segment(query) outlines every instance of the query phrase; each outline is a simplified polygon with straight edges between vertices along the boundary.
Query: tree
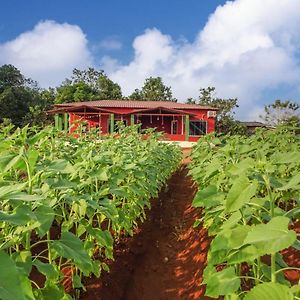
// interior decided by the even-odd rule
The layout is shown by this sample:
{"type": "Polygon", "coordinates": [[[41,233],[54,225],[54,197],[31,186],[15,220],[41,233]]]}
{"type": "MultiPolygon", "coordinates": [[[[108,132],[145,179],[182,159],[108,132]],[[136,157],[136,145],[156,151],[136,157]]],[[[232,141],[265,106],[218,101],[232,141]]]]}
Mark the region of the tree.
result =
{"type": "Polygon", "coordinates": [[[24,116],[30,112],[30,106],[34,105],[39,99],[39,93],[36,82],[29,78],[25,78],[17,68],[11,65],[4,65],[0,67],[0,121],[2,122],[6,119],[10,119],[12,123],[18,126],[22,126],[24,123],[24,116]]]}
{"type": "Polygon", "coordinates": [[[30,123],[28,124],[34,125],[45,126],[43,125],[53,122],[52,117],[47,115],[47,111],[51,109],[52,105],[54,104],[55,96],[55,89],[51,88],[47,89],[49,90],[40,90],[39,93],[38,97],[35,98],[35,101],[31,104],[29,108],[29,112],[24,116],[23,123],[25,124],[30,123]]]}
{"type": "Polygon", "coordinates": [[[264,116],[260,116],[266,123],[272,126],[276,126],[280,124],[289,124],[296,123],[299,127],[300,119],[300,113],[299,109],[300,107],[298,103],[292,102],[288,100],[284,101],[277,99],[271,104],[265,106],[264,109],[265,113],[264,116]]]}
{"type": "Polygon", "coordinates": [[[135,89],[133,93],[128,97],[128,99],[133,100],[143,100],[143,98],[142,91],[138,89],[135,89]]]}
{"type": "Polygon", "coordinates": [[[55,102],[58,103],[76,102],[85,101],[99,100],[114,99],[122,99],[122,92],[120,86],[116,83],[109,79],[107,75],[102,70],[98,71],[92,68],[88,68],[87,70],[74,69],[72,74],[71,79],[67,79],[63,82],[61,86],[57,88],[57,94],[55,102]]]}
{"type": "Polygon", "coordinates": [[[107,100],[110,99],[122,99],[122,93],[121,88],[118,84],[114,82],[110,79],[104,74],[101,74],[98,79],[97,82],[97,86],[99,95],[99,99],[107,100]]]}
{"type": "Polygon", "coordinates": [[[48,119],[46,112],[52,106],[55,97],[53,89],[45,90],[39,89],[36,81],[25,77],[17,68],[12,65],[4,65],[0,67],[0,122],[4,122],[8,119],[15,125],[22,126],[28,123],[30,124],[41,125],[45,123],[48,119]]]}
{"type": "Polygon", "coordinates": [[[177,99],[173,97],[171,87],[166,86],[163,82],[161,77],[150,77],[145,80],[145,81],[143,86],[141,90],[137,89],[128,97],[128,99],[135,100],[143,100],[162,101],[170,101],[177,102],[177,99]]]}
{"type": "Polygon", "coordinates": [[[215,91],[215,87],[208,87],[206,88],[200,88],[200,94],[197,100],[190,98],[188,99],[187,103],[199,104],[200,105],[211,106],[219,109],[217,113],[216,124],[216,131],[219,132],[233,134],[237,134],[237,133],[241,134],[245,132],[245,128],[239,122],[234,119],[234,113],[235,115],[234,109],[239,107],[237,103],[237,98],[231,98],[225,99],[219,98],[214,96],[215,91]]]}
{"type": "Polygon", "coordinates": [[[8,64],[9,65],[4,65],[0,67],[0,93],[2,93],[6,88],[19,87],[24,87],[26,83],[26,78],[22,75],[20,71],[12,65],[8,64]]]}

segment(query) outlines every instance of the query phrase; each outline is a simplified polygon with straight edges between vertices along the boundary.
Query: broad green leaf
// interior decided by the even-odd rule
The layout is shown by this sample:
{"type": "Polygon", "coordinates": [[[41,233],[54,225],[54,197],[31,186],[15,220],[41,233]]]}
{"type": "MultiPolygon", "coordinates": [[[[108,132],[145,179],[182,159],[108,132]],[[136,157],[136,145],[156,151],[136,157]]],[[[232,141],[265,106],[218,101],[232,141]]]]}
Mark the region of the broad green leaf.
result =
{"type": "Polygon", "coordinates": [[[88,275],[92,270],[92,263],[90,258],[84,248],[82,241],[72,233],[70,232],[62,232],[61,238],[62,239],[53,241],[53,249],[60,255],[65,258],[70,259],[74,262],[85,275],[88,275]]]}
{"type": "Polygon", "coordinates": [[[278,188],[277,189],[277,190],[282,191],[284,191],[290,189],[300,189],[300,173],[296,174],[298,175],[293,176],[291,180],[286,184],[278,188]]]}
{"type": "Polygon", "coordinates": [[[10,200],[18,200],[27,202],[40,201],[44,199],[45,197],[42,195],[31,195],[21,192],[16,192],[18,193],[13,193],[4,197],[10,200]]]}
{"type": "Polygon", "coordinates": [[[17,191],[20,191],[25,188],[27,184],[25,183],[21,183],[23,184],[19,184],[4,186],[0,187],[0,199],[7,199],[9,195],[17,191]]]}
{"type": "Polygon", "coordinates": [[[32,264],[36,267],[41,274],[45,275],[47,279],[51,280],[55,280],[59,277],[60,273],[55,267],[55,266],[48,263],[44,263],[37,259],[35,259],[32,264]]]}
{"type": "Polygon", "coordinates": [[[0,274],[0,298],[3,300],[24,300],[35,299],[33,295],[30,282],[28,278],[23,273],[19,271],[13,260],[4,252],[0,250],[0,267],[1,265],[0,274]]]}
{"type": "Polygon", "coordinates": [[[241,246],[242,246],[247,235],[250,229],[250,226],[244,225],[237,225],[236,228],[224,230],[217,234],[217,235],[212,242],[210,247],[209,256],[210,261],[215,264],[222,263],[228,260],[228,254],[230,258],[230,253],[234,253],[240,251],[241,246]]]}
{"type": "Polygon", "coordinates": [[[66,179],[58,178],[47,178],[45,181],[45,183],[49,185],[51,188],[59,190],[73,189],[77,187],[77,185],[76,183],[66,179]]]}
{"type": "Polygon", "coordinates": [[[295,219],[300,219],[300,207],[298,206],[294,208],[285,213],[284,216],[287,217],[295,219]]]}
{"type": "Polygon", "coordinates": [[[35,290],[36,299],[43,300],[60,300],[64,299],[65,294],[63,288],[56,285],[57,284],[52,283],[45,286],[45,287],[41,289],[35,290]]]}
{"type": "Polygon", "coordinates": [[[73,288],[80,288],[84,290],[84,291],[86,290],[84,286],[81,281],[81,278],[77,275],[73,275],[72,280],[73,288]]]}
{"type": "Polygon", "coordinates": [[[108,230],[104,230],[104,231],[98,228],[93,228],[90,226],[87,227],[87,232],[91,235],[96,239],[99,246],[111,248],[113,247],[113,239],[110,232],[108,230]]]}
{"type": "Polygon", "coordinates": [[[24,251],[20,251],[13,253],[12,258],[13,258],[15,262],[17,267],[22,269],[23,271],[24,269],[24,273],[27,277],[30,273],[32,268],[32,258],[31,253],[30,251],[22,250],[24,251]]]}
{"type": "Polygon", "coordinates": [[[288,152],[286,153],[282,153],[276,154],[272,157],[272,161],[276,164],[283,164],[298,163],[300,160],[300,153],[298,152],[288,152]]]}
{"type": "Polygon", "coordinates": [[[241,208],[245,203],[250,202],[250,200],[255,194],[258,186],[257,182],[249,182],[249,180],[245,177],[238,177],[234,182],[226,198],[226,211],[229,212],[233,212],[241,208]]]}
{"type": "Polygon", "coordinates": [[[218,192],[217,187],[213,185],[209,185],[209,186],[197,192],[197,193],[192,203],[193,207],[204,207],[209,208],[220,204],[224,198],[224,196],[222,193],[218,192]]]}
{"type": "Polygon", "coordinates": [[[3,173],[7,172],[8,171],[20,160],[22,155],[21,150],[20,153],[18,155],[14,156],[10,159],[10,162],[9,160],[4,168],[3,173]]]}
{"type": "Polygon", "coordinates": [[[234,264],[238,264],[244,262],[251,262],[255,260],[259,255],[257,248],[252,245],[248,245],[238,249],[233,249],[224,260],[228,262],[226,263],[230,265],[234,264]]]}
{"type": "Polygon", "coordinates": [[[67,174],[75,172],[75,170],[73,166],[66,160],[62,159],[56,159],[58,160],[54,160],[46,167],[47,171],[59,172],[60,173],[67,174]]]}
{"type": "Polygon", "coordinates": [[[295,285],[291,287],[291,291],[292,293],[297,295],[298,294],[300,293],[300,284],[296,284],[298,285],[295,285]]]}
{"type": "Polygon", "coordinates": [[[296,239],[296,233],[292,230],[288,230],[288,223],[291,221],[287,218],[282,216],[278,216],[271,219],[270,223],[264,224],[260,224],[252,227],[251,231],[248,234],[244,242],[245,245],[249,244],[255,246],[258,251],[260,255],[268,254],[272,254],[289,247],[293,244],[296,239]]]}
{"type": "Polygon", "coordinates": [[[3,221],[11,224],[18,225],[25,225],[29,222],[31,221],[34,216],[31,210],[28,206],[24,205],[19,205],[14,212],[10,214],[4,213],[1,210],[0,213],[0,221],[3,221]]]}
{"type": "Polygon", "coordinates": [[[241,212],[239,211],[237,211],[233,213],[232,214],[223,224],[222,227],[223,230],[231,228],[236,226],[236,225],[240,220],[242,217],[241,212]]]}
{"type": "Polygon", "coordinates": [[[36,230],[37,230],[39,237],[41,238],[49,231],[54,219],[55,214],[54,210],[50,207],[45,205],[40,205],[42,206],[38,206],[34,212],[36,219],[39,223],[39,225],[36,230]]]}
{"type": "Polygon", "coordinates": [[[231,168],[227,171],[233,175],[236,175],[245,174],[246,170],[253,166],[254,164],[254,160],[252,158],[248,157],[248,158],[242,160],[238,163],[237,164],[233,164],[231,168]]]}
{"type": "Polygon", "coordinates": [[[238,290],[238,289],[240,285],[240,279],[236,276],[234,267],[230,267],[226,268],[221,271],[210,274],[209,279],[205,282],[207,283],[205,296],[208,296],[216,298],[223,295],[231,294],[238,290]]]}
{"type": "Polygon", "coordinates": [[[270,282],[266,283],[260,284],[251,289],[249,293],[245,296],[244,300],[275,300],[293,300],[294,298],[292,293],[290,289],[286,286],[278,283],[273,283],[270,282]]]}

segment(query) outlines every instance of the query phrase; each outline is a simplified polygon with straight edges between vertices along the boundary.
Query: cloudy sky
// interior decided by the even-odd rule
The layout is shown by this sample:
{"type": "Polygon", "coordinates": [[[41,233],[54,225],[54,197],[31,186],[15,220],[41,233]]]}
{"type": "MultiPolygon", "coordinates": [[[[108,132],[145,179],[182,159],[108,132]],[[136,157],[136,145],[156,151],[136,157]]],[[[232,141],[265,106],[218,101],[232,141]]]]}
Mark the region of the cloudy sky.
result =
{"type": "Polygon", "coordinates": [[[237,0],[233,1],[211,0],[174,0],[170,1],[148,0],[143,1],[133,0],[90,1],[76,0],[54,0],[50,1],[30,0],[25,1],[11,0],[1,4],[0,19],[0,64],[11,63],[20,69],[23,74],[39,82],[41,87],[58,86],[65,78],[70,76],[73,68],[85,68],[89,66],[104,70],[112,79],[120,84],[125,95],[142,86],[144,79],[150,76],[161,76],[166,84],[171,86],[175,97],[182,102],[191,97],[197,97],[201,87],[215,86],[219,97],[238,97],[240,106],[237,114],[240,119],[249,120],[257,119],[264,105],[277,98],[288,99],[299,102],[300,90],[300,0],[237,0]]]}

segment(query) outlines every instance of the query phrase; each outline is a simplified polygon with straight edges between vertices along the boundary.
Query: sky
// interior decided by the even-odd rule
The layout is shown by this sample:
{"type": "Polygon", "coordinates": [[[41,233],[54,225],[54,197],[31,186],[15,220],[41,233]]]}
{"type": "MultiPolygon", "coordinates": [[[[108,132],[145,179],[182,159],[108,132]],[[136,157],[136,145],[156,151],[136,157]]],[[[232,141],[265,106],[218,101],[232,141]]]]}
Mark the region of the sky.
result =
{"type": "Polygon", "coordinates": [[[258,120],[265,104],[269,104],[276,99],[288,99],[299,103],[300,89],[300,0],[237,0],[233,1],[217,0],[126,0],[99,1],[95,0],[53,0],[49,1],[33,0],[10,0],[1,2],[0,19],[0,65],[9,63],[15,65],[26,76],[35,80],[44,88],[57,86],[66,78],[71,76],[73,68],[84,69],[88,67],[103,69],[110,78],[120,84],[124,95],[130,95],[135,88],[141,88],[145,79],[150,76],[161,76],[166,85],[171,86],[174,95],[181,103],[190,97],[198,97],[200,88],[211,86],[216,87],[216,97],[229,98],[238,98],[239,108],[236,112],[238,118],[242,120],[258,120]]]}

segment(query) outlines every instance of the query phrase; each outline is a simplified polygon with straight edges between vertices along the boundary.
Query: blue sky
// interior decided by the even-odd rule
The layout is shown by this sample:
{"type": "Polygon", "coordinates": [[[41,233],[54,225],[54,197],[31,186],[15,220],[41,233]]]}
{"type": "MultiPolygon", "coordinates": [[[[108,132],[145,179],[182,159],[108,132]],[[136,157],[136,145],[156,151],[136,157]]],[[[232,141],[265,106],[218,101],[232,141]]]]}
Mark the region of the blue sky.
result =
{"type": "Polygon", "coordinates": [[[110,77],[121,85],[124,94],[128,94],[142,85],[145,78],[151,76],[161,76],[166,84],[171,86],[175,95],[181,102],[190,97],[197,97],[200,87],[215,86],[219,97],[239,97],[240,109],[236,112],[241,119],[257,119],[264,105],[278,98],[289,98],[297,102],[300,94],[300,66],[299,62],[300,36],[300,0],[237,0],[233,1],[207,0],[139,1],[135,0],[103,1],[56,0],[52,1],[30,0],[25,1],[11,0],[2,3],[0,13],[0,64],[11,63],[18,67],[24,74],[38,81],[42,87],[55,86],[71,75],[73,67],[84,68],[91,66],[104,70],[110,77]]]}
{"type": "MultiPolygon", "coordinates": [[[[92,48],[103,40],[113,38],[122,44],[122,51],[113,51],[113,55],[125,62],[129,61],[133,54],[131,45],[134,38],[148,28],[156,27],[169,34],[176,39],[184,38],[189,40],[193,40],[201,27],[203,27],[207,21],[209,15],[214,12],[217,6],[226,2],[225,0],[206,0],[202,1],[196,0],[175,0],[169,1],[149,0],[145,1],[135,0],[131,0],[127,1],[121,0],[99,1],[95,0],[50,0],[52,1],[30,0],[23,1],[17,0],[10,0],[1,4],[0,17],[0,43],[13,39],[20,34],[25,31],[31,30],[37,23],[43,20],[53,20],[59,23],[66,23],[79,25],[87,37],[91,47],[92,48]]],[[[115,49],[93,49],[98,57],[115,49]]]]}

